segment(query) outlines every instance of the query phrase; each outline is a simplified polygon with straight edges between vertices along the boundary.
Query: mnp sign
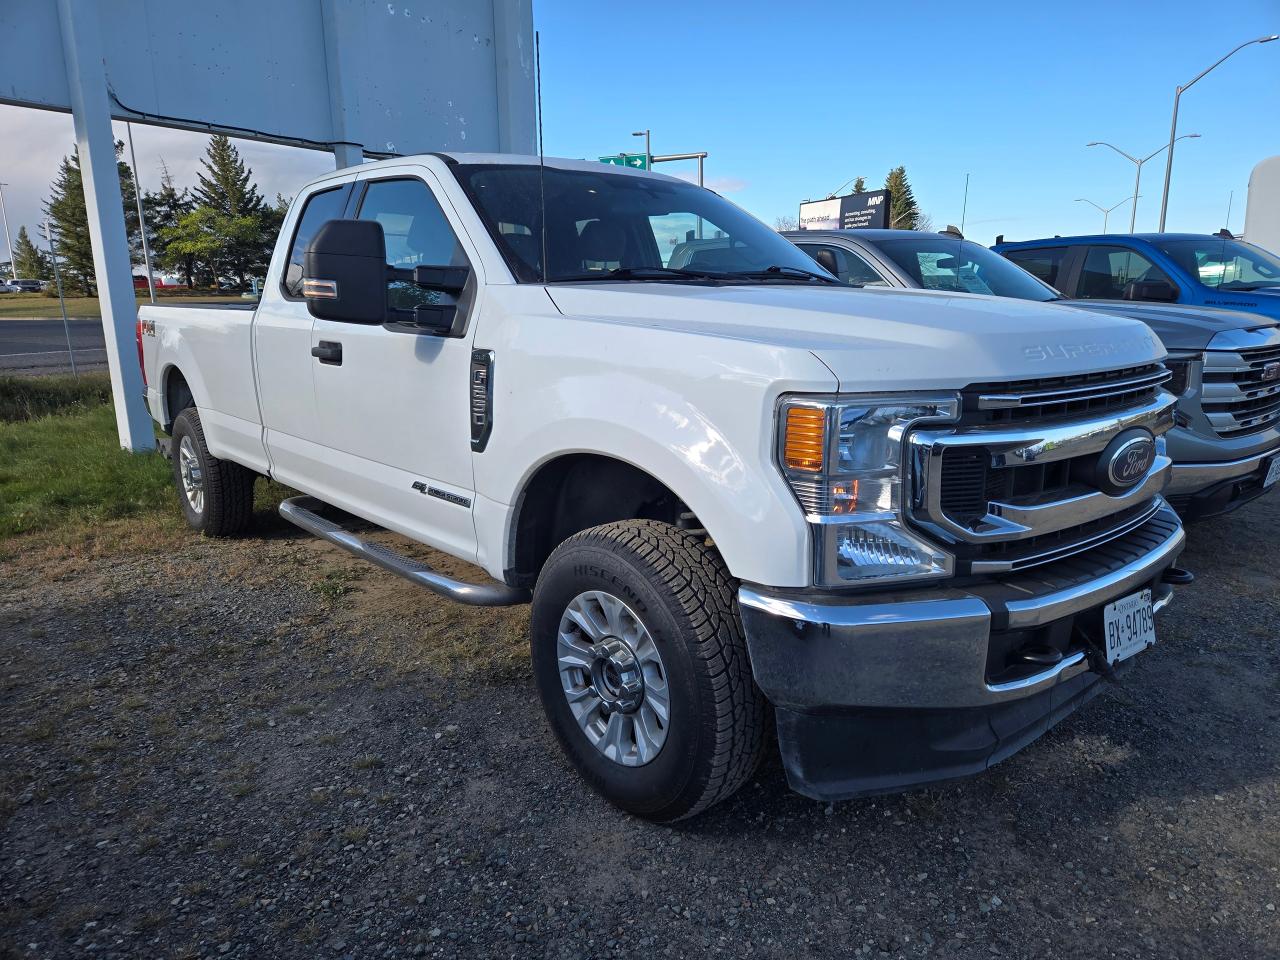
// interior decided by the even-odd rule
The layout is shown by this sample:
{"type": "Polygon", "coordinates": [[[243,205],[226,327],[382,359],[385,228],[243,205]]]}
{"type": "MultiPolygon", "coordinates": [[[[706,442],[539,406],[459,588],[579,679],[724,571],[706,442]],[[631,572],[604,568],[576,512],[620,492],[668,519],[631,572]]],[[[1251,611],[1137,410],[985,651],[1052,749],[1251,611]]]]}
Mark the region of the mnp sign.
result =
{"type": "Polygon", "coordinates": [[[805,201],[800,204],[798,225],[801,230],[856,229],[863,228],[886,228],[889,224],[889,214],[891,203],[891,191],[881,190],[853,194],[816,201],[805,201]]]}
{"type": "Polygon", "coordinates": [[[169,0],[0,0],[0,102],[72,113],[82,170],[96,276],[121,443],[131,449],[153,449],[152,425],[142,400],[143,383],[132,353],[135,307],[130,260],[115,162],[112,119],[215,133],[334,152],[339,167],[360,163],[366,153],[381,156],[441,150],[532,153],[535,149],[534,52],[531,0],[206,0],[176,3],[169,0]]]}

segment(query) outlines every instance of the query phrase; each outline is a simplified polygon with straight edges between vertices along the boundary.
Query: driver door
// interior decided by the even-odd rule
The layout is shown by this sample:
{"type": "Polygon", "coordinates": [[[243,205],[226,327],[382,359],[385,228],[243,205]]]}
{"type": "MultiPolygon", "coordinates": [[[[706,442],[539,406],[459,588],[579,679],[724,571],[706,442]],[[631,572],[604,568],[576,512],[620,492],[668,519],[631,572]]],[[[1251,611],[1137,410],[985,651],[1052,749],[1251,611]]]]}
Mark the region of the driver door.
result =
{"type": "MultiPolygon", "coordinates": [[[[410,269],[418,265],[468,267],[473,271],[456,303],[466,320],[462,337],[448,337],[373,324],[316,319],[312,329],[314,386],[321,441],[326,448],[324,499],[374,522],[462,557],[475,556],[476,539],[471,507],[474,498],[469,410],[470,353],[480,284],[472,266],[479,260],[468,254],[445,210],[450,209],[430,171],[414,166],[402,172],[383,169],[356,184],[355,218],[376,220],[383,226],[389,266],[410,269]]],[[[449,295],[392,279],[387,290],[389,308],[410,312],[416,304],[439,303],[449,295]]]]}

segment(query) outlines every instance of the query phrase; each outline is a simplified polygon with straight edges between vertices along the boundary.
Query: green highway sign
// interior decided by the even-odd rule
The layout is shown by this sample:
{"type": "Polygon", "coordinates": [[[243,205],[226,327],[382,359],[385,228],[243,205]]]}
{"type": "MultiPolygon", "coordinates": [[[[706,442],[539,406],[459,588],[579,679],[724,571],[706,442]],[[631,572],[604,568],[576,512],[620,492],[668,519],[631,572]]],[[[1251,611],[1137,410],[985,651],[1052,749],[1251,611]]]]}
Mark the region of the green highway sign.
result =
{"type": "Polygon", "coordinates": [[[636,169],[649,169],[647,154],[618,154],[616,155],[600,157],[599,159],[602,163],[625,166],[636,169]]]}

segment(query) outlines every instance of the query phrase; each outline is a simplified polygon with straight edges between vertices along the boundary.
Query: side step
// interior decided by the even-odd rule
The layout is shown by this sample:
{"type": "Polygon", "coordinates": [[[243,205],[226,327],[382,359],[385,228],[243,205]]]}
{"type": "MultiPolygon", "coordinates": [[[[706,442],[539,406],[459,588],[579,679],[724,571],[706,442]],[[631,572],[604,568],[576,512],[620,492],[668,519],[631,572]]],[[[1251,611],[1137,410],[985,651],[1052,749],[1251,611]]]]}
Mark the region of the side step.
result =
{"type": "Polygon", "coordinates": [[[367,541],[318,514],[326,505],[311,496],[298,496],[283,501],[279,508],[280,515],[302,529],[335,545],[379,567],[459,603],[481,606],[511,606],[529,602],[531,592],[495,582],[477,585],[455,580],[440,574],[424,563],[403,556],[381,545],[367,541]]]}

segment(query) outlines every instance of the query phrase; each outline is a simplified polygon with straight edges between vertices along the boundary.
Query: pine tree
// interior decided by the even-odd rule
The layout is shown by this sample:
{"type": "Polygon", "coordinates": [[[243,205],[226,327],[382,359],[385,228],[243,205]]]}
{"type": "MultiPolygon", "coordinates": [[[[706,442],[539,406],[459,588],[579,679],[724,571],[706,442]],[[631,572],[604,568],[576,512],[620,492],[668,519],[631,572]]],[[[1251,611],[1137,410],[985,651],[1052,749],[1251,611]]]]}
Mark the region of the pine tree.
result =
{"type": "MultiPolygon", "coordinates": [[[[206,156],[202,162],[205,172],[198,175],[198,184],[193,191],[195,212],[210,211],[199,220],[200,228],[196,230],[194,221],[188,225],[187,241],[192,241],[196,235],[216,224],[230,228],[234,222],[234,242],[219,247],[216,258],[217,270],[211,279],[215,281],[223,276],[232,276],[243,286],[249,275],[266,267],[276,237],[272,227],[278,222],[274,209],[266,204],[252,181],[252,170],[246,167],[235,146],[224,136],[213,136],[210,141],[206,156]],[[245,229],[250,221],[256,229],[245,229]]],[[[181,249],[190,250],[209,245],[184,242],[181,249]]]]}
{"type": "Polygon", "coordinates": [[[211,138],[206,155],[202,162],[206,172],[198,174],[198,185],[193,191],[196,206],[210,207],[222,215],[233,217],[258,215],[264,208],[263,198],[251,181],[252,171],[246,167],[237,150],[227,137],[218,135],[211,138]]]}
{"type": "MultiPolygon", "coordinates": [[[[50,222],[66,285],[77,288],[87,296],[96,293],[94,270],[82,176],[78,151],[63,158],[51,187],[51,197],[43,206],[50,222]]],[[[138,234],[138,226],[134,186],[130,168],[121,158],[124,147],[123,141],[116,141],[115,148],[125,222],[131,248],[137,245],[136,259],[140,259],[140,241],[135,240],[138,234]]]]}
{"type": "Polygon", "coordinates": [[[853,185],[853,193],[856,194],[867,192],[867,190],[864,177],[858,176],[853,185]]]}
{"type": "Polygon", "coordinates": [[[29,279],[49,280],[53,279],[51,262],[49,256],[36,247],[30,238],[25,226],[20,226],[14,249],[14,266],[19,279],[29,279]]]}
{"type": "Polygon", "coordinates": [[[919,221],[919,210],[903,165],[890,170],[883,188],[891,192],[891,201],[889,227],[897,229],[916,229],[919,221]]]}
{"type": "Polygon", "coordinates": [[[155,261],[160,268],[179,274],[188,287],[195,285],[196,258],[193,254],[170,250],[166,231],[172,230],[193,208],[188,189],[177,190],[167,165],[161,160],[162,177],[160,191],[144,193],[143,204],[148,226],[148,240],[152,247],[155,261]]]}

